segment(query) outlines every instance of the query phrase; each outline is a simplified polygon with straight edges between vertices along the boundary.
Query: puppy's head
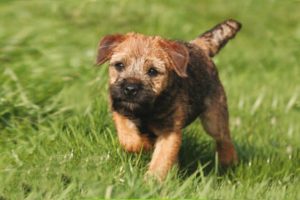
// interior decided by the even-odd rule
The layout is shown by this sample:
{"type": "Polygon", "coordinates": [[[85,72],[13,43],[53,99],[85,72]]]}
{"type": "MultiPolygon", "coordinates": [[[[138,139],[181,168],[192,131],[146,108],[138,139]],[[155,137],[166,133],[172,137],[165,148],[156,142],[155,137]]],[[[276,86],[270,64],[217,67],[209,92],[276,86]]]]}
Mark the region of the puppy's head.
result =
{"type": "Polygon", "coordinates": [[[177,42],[163,39],[157,36],[147,36],[135,33],[131,33],[124,35],[110,35],[106,36],[100,41],[97,59],[97,64],[102,64],[107,61],[109,61],[109,73],[110,91],[113,109],[126,113],[141,114],[145,114],[151,110],[152,106],[156,99],[171,83],[171,76],[177,76],[183,78],[187,76],[186,71],[189,58],[188,51],[185,46],[177,42]]]}

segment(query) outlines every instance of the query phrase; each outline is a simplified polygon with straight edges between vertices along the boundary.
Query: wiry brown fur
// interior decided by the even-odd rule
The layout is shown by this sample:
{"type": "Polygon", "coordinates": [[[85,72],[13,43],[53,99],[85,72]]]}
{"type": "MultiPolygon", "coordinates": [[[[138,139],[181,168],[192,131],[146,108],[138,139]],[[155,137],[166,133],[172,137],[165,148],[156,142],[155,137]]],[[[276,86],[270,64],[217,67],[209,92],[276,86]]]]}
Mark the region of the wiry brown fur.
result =
{"type": "Polygon", "coordinates": [[[130,152],[138,152],[143,149],[148,150],[154,148],[152,159],[149,165],[148,174],[156,176],[159,180],[163,180],[172,166],[176,162],[181,143],[182,129],[200,116],[204,128],[215,140],[218,154],[221,165],[228,166],[237,162],[237,156],[231,141],[228,123],[228,113],[225,92],[219,79],[217,70],[210,57],[218,51],[224,44],[222,38],[227,41],[229,32],[223,31],[224,35],[218,33],[215,39],[214,28],[211,34],[205,33],[202,41],[215,41],[198,44],[201,38],[189,43],[169,40],[156,36],[147,36],[135,33],[120,35],[106,36],[100,43],[97,63],[101,64],[108,60],[110,61],[109,74],[111,104],[115,123],[120,143],[124,149],[130,152]],[[125,95],[123,89],[133,84],[137,88],[137,94],[133,98],[125,95]],[[149,76],[149,68],[155,68],[159,73],[154,76],[149,76]],[[116,68],[117,63],[122,63],[122,69],[116,68]],[[209,53],[208,49],[213,49],[213,53],[209,53]]]}
{"type": "Polygon", "coordinates": [[[241,28],[241,24],[235,20],[231,19],[229,19],[217,25],[210,30],[202,34],[195,39],[190,42],[193,43],[202,48],[204,52],[210,56],[211,57],[215,56],[226,44],[230,39],[234,38],[237,33],[241,28]]]}

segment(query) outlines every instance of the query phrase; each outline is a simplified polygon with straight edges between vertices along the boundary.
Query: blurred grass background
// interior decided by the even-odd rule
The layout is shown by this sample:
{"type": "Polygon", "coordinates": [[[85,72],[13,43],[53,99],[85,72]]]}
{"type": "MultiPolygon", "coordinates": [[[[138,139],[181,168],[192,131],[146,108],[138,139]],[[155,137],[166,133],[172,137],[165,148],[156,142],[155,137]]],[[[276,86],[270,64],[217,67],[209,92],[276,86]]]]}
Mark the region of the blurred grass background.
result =
{"type": "Polygon", "coordinates": [[[190,1],[102,0],[71,0],[0,0],[0,199],[71,199],[94,198],[178,198],[221,199],[300,199],[300,96],[300,2],[296,0],[283,1],[277,0],[262,0],[228,1],[216,0],[190,1]],[[221,174],[215,166],[214,144],[197,122],[186,128],[178,166],[173,169],[168,178],[162,185],[143,182],[143,176],[150,158],[149,154],[134,155],[125,153],[119,148],[107,103],[107,66],[95,67],[94,63],[98,40],[106,34],[134,31],[152,35],[160,35],[167,38],[189,40],[229,17],[239,20],[243,25],[242,31],[221,52],[215,59],[228,96],[232,134],[242,163],[235,169],[221,174]]]}

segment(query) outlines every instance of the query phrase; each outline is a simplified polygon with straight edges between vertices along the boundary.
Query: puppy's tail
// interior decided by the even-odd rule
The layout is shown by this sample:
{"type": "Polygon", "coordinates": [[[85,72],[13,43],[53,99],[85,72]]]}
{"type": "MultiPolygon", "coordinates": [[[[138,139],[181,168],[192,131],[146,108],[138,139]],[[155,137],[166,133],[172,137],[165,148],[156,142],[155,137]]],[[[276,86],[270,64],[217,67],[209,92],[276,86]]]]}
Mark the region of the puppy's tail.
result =
{"type": "Polygon", "coordinates": [[[202,34],[195,39],[191,41],[190,42],[195,44],[205,51],[209,57],[214,57],[225,45],[230,39],[234,38],[238,31],[241,29],[242,25],[238,21],[231,19],[229,19],[217,25],[210,30],[202,34]]]}

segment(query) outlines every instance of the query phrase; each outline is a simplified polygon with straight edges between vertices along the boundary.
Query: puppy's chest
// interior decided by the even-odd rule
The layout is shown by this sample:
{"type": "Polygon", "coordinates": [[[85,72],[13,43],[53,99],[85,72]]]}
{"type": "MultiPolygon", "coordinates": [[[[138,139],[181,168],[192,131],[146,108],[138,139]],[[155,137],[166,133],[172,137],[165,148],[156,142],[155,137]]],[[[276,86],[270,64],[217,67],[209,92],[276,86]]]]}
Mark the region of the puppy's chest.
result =
{"type": "Polygon", "coordinates": [[[162,131],[164,132],[171,131],[175,128],[175,117],[174,112],[176,111],[171,110],[167,110],[169,111],[158,113],[153,113],[147,117],[139,119],[139,126],[138,126],[141,132],[148,132],[157,134],[157,132],[162,131]]]}
{"type": "Polygon", "coordinates": [[[169,102],[167,107],[161,106],[163,107],[157,107],[149,116],[140,118],[135,120],[135,122],[139,128],[141,133],[150,133],[150,135],[157,135],[161,132],[166,132],[181,129],[191,123],[200,113],[203,109],[202,103],[198,101],[197,103],[194,99],[189,99],[186,95],[178,96],[179,98],[173,104],[169,102]]]}

